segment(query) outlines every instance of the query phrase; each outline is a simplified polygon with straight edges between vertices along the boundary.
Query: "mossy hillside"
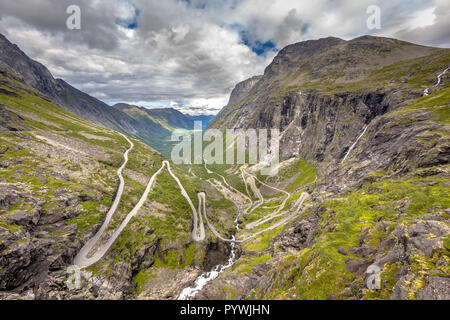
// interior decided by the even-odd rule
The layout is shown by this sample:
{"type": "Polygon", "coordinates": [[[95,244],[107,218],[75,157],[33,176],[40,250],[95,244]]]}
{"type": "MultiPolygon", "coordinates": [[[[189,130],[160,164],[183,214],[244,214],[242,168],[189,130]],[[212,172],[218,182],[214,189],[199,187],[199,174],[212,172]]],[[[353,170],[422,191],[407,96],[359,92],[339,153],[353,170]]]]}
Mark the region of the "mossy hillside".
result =
{"type": "MultiPolygon", "coordinates": [[[[93,188],[90,180],[83,180],[77,179],[69,174],[61,175],[54,172],[60,172],[63,168],[67,169],[72,168],[74,164],[66,160],[56,159],[40,156],[28,149],[17,148],[16,143],[11,143],[9,137],[14,134],[3,134],[1,138],[2,144],[8,146],[8,151],[2,155],[1,160],[10,164],[10,166],[0,172],[0,180],[4,182],[13,184],[20,183],[19,186],[22,190],[26,191],[28,195],[37,198],[37,202],[42,202],[42,214],[49,214],[53,215],[60,214],[65,210],[65,206],[61,204],[60,198],[61,194],[73,194],[86,195],[86,201],[80,201],[80,213],[78,217],[68,223],[70,224],[79,222],[78,231],[81,232],[93,226],[102,216],[102,212],[96,209],[102,205],[108,205],[111,200],[112,195],[108,194],[108,189],[98,190],[93,188]],[[96,201],[89,195],[95,195],[98,191],[102,192],[102,201],[96,201]]],[[[93,175],[99,174],[108,183],[114,184],[112,170],[103,164],[93,175]]],[[[29,202],[25,201],[19,207],[10,209],[8,213],[12,214],[15,210],[30,211],[35,208],[31,208],[29,202]]],[[[20,137],[27,136],[27,139],[33,139],[33,137],[27,133],[22,133],[20,137]]]]}
{"type": "Polygon", "coordinates": [[[153,279],[157,277],[154,273],[154,269],[150,268],[145,270],[139,271],[139,273],[133,278],[133,283],[135,287],[135,291],[137,295],[141,294],[143,290],[146,283],[151,279],[153,279]]]}
{"type": "Polygon", "coordinates": [[[272,177],[266,177],[265,181],[266,183],[277,182],[285,180],[290,178],[296,175],[296,178],[294,182],[286,188],[286,191],[291,192],[299,188],[301,188],[315,181],[317,174],[316,170],[313,165],[308,164],[305,160],[301,159],[297,159],[288,165],[281,168],[276,176],[272,177]]]}
{"type": "Polygon", "coordinates": [[[254,210],[250,213],[250,212],[243,216],[242,219],[243,220],[245,224],[253,222],[265,217],[273,212],[279,208],[276,206],[280,206],[282,202],[282,200],[276,200],[268,202],[267,202],[262,205],[254,210]]]}
{"type": "Polygon", "coordinates": [[[0,227],[13,232],[20,232],[22,229],[22,227],[17,225],[13,223],[9,223],[4,221],[0,221],[0,227]]]}
{"type": "MultiPolygon", "coordinates": [[[[432,258],[425,255],[414,254],[409,257],[410,264],[409,268],[417,276],[411,281],[405,280],[401,283],[407,290],[407,300],[413,300],[417,299],[417,292],[425,286],[426,280],[426,276],[437,277],[450,277],[450,269],[448,264],[450,261],[450,254],[448,253],[448,249],[438,249],[433,252],[432,258]],[[446,261],[447,265],[436,263],[443,258],[446,261]]],[[[389,263],[385,264],[380,274],[382,286],[380,290],[370,290],[366,288],[362,290],[362,300],[388,300],[393,292],[393,288],[399,278],[397,274],[401,271],[402,265],[399,261],[395,263],[389,263]]]]}
{"type": "MultiPolygon", "coordinates": [[[[44,130],[51,129],[56,130],[60,129],[58,123],[67,121],[74,123],[74,130],[67,132],[67,136],[73,136],[82,139],[86,138],[83,134],[79,134],[75,127],[82,123],[87,128],[91,127],[93,129],[86,132],[98,134],[103,133],[107,137],[111,137],[112,131],[108,130],[101,126],[82,119],[56,106],[52,103],[42,94],[26,85],[18,80],[14,80],[10,77],[0,75],[0,87],[4,88],[11,92],[18,94],[20,97],[16,97],[1,95],[9,104],[15,108],[20,108],[20,101],[17,105],[18,100],[25,100],[33,104],[37,101],[38,109],[46,103],[45,108],[51,113],[45,112],[44,121],[35,121],[34,127],[44,130]],[[51,125],[47,120],[48,116],[57,116],[65,115],[59,119],[52,119],[55,125],[51,125]]],[[[132,137],[142,141],[158,150],[167,156],[170,156],[170,151],[173,145],[170,141],[170,132],[161,127],[161,133],[158,129],[150,135],[143,135],[138,133],[132,137]]],[[[101,146],[108,146],[113,148],[114,141],[90,139],[92,144],[97,144],[101,146]]],[[[65,122],[64,126],[68,127],[65,122]]]]}
{"type": "Polygon", "coordinates": [[[404,89],[423,90],[435,83],[437,75],[450,65],[450,60],[448,51],[444,50],[438,50],[427,56],[403,61],[399,62],[379,68],[374,66],[373,71],[369,72],[363,79],[355,81],[341,81],[341,77],[345,75],[344,73],[327,73],[327,78],[318,80],[313,78],[308,74],[308,70],[303,70],[301,76],[296,76],[294,81],[288,77],[285,80],[277,82],[272,88],[276,91],[271,96],[278,99],[287,96],[289,92],[308,91],[314,90],[318,92],[330,94],[336,94],[348,92],[356,92],[363,93],[369,90],[373,92],[375,88],[390,89],[404,89]],[[301,84],[296,85],[292,85],[292,82],[296,82],[300,80],[301,84]]]}
{"type": "Polygon", "coordinates": [[[241,245],[242,249],[246,252],[253,253],[261,253],[268,249],[270,245],[272,240],[284,230],[284,226],[280,226],[282,227],[275,228],[259,235],[245,242],[241,245]]]}
{"type": "Polygon", "coordinates": [[[393,112],[396,115],[401,115],[405,116],[409,113],[416,112],[420,110],[431,112],[434,116],[432,120],[448,124],[450,123],[450,83],[444,83],[439,89],[431,95],[425,96],[417,99],[406,101],[405,106],[393,112]]]}
{"type": "MultiPolygon", "coordinates": [[[[286,195],[282,194],[285,197],[274,200],[271,200],[266,202],[251,212],[247,213],[245,216],[241,217],[244,223],[247,224],[269,216],[273,212],[277,211],[285,199],[286,195]]],[[[282,210],[277,214],[283,214],[279,217],[271,220],[267,223],[261,226],[265,226],[273,224],[282,219],[290,215],[294,205],[300,196],[302,192],[297,192],[287,198],[286,202],[282,210]]],[[[254,232],[254,230],[251,231],[254,232]]]]}
{"type": "MultiPolygon", "coordinates": [[[[340,295],[346,286],[352,283],[361,283],[362,279],[355,276],[346,269],[345,259],[349,257],[356,260],[361,259],[350,254],[346,256],[338,252],[338,248],[346,250],[357,246],[361,239],[374,250],[378,249],[381,239],[386,239],[398,224],[409,225],[415,220],[425,215],[436,215],[448,220],[448,215],[441,209],[449,206],[449,192],[448,179],[434,177],[422,178],[415,177],[410,179],[398,180],[388,180],[377,182],[367,183],[359,190],[343,196],[337,199],[326,201],[322,206],[325,211],[318,227],[319,232],[316,236],[316,243],[310,248],[304,249],[295,254],[290,268],[285,266],[280,268],[290,269],[294,276],[287,280],[280,276],[276,281],[273,290],[263,298],[271,298],[296,297],[300,299],[326,299],[333,295],[340,295]],[[379,224],[384,224],[387,228],[381,228],[379,224]]],[[[383,289],[379,292],[366,292],[367,298],[384,298],[390,294],[395,283],[393,275],[399,266],[386,265],[383,269],[381,275],[383,289]]],[[[444,256],[448,257],[448,253],[437,249],[432,259],[424,257],[411,257],[412,267],[417,269],[419,274],[436,267],[428,263],[434,263],[440,258],[444,256]]],[[[345,295],[340,298],[352,299],[357,296],[345,295]]],[[[261,292],[255,291],[253,297],[261,297],[261,292]]],[[[416,283],[415,291],[419,290],[416,283]]],[[[282,273],[281,269],[276,273],[282,273]]]]}
{"type": "MultiPolygon", "coordinates": [[[[0,172],[0,179],[9,183],[19,182],[26,185],[26,189],[31,191],[38,200],[44,202],[43,207],[44,213],[53,214],[59,214],[65,210],[65,206],[61,205],[59,198],[61,193],[86,195],[77,208],[79,212],[76,217],[67,221],[68,226],[76,223],[78,236],[97,225],[102,221],[107,210],[111,204],[118,184],[117,169],[123,162],[123,153],[130,147],[128,142],[116,132],[110,130],[82,119],[56,106],[34,90],[29,88],[21,82],[3,78],[0,86],[17,93],[19,97],[0,95],[0,102],[5,104],[8,109],[22,116],[26,125],[32,130],[27,132],[1,133],[1,144],[8,148],[0,159],[9,163],[8,167],[0,172]],[[53,154],[41,155],[23,145],[40,143],[52,147],[46,141],[35,138],[35,134],[51,133],[56,137],[61,137],[69,141],[73,138],[76,146],[78,141],[94,147],[99,147],[110,160],[104,160],[91,158],[78,162],[73,162],[53,154]],[[81,178],[76,173],[84,172],[81,178]],[[68,172],[63,175],[55,172],[68,172]],[[90,198],[91,193],[96,196],[90,198]],[[89,166],[89,170],[83,169],[89,166]]],[[[134,140],[134,149],[129,155],[128,169],[144,175],[152,175],[156,167],[161,165],[162,159],[141,142],[134,140]]],[[[134,206],[133,202],[142,191],[142,187],[126,177],[128,183],[127,190],[127,198],[121,206],[124,211],[134,206]]]]}
{"type": "MultiPolygon", "coordinates": [[[[21,97],[13,97],[4,95],[0,95],[0,102],[6,105],[15,112],[21,115],[25,119],[25,123],[32,128],[41,129],[45,131],[54,131],[63,136],[76,138],[84,141],[92,145],[96,145],[122,153],[127,149],[128,145],[127,141],[117,135],[118,134],[99,125],[94,124],[64,110],[58,107],[49,101],[42,99],[40,96],[26,93],[21,93],[16,91],[21,97]],[[110,138],[104,140],[87,138],[79,133],[86,133],[101,137],[110,138]],[[35,115],[33,118],[27,115],[35,115]]],[[[8,88],[14,92],[15,89],[8,88]]]]}
{"type": "Polygon", "coordinates": [[[164,257],[162,258],[157,257],[152,267],[141,271],[134,277],[133,282],[136,289],[135,291],[137,295],[141,294],[147,282],[151,279],[156,278],[157,268],[182,269],[188,266],[196,265],[201,266],[204,258],[205,250],[204,246],[198,243],[191,243],[180,250],[172,249],[164,253],[164,257]]]}
{"type": "MultiPolygon", "coordinates": [[[[256,252],[260,252],[267,248],[271,240],[277,236],[294,218],[292,215],[295,210],[294,206],[303,192],[297,192],[288,197],[282,210],[274,217],[268,221],[253,228],[248,230],[246,228],[247,224],[266,218],[271,214],[278,210],[285,198],[281,198],[267,202],[262,205],[251,212],[241,217],[241,226],[239,231],[237,234],[237,238],[244,238],[256,233],[263,232],[260,235],[245,242],[242,247],[245,252],[249,248],[250,253],[256,249],[256,252]],[[264,233],[264,231],[289,217],[291,218],[279,227],[264,233]]],[[[308,199],[303,204],[304,206],[308,204],[308,199]]]]}
{"type": "Polygon", "coordinates": [[[190,165],[188,166],[184,165],[180,168],[184,168],[184,172],[187,173],[188,168],[191,168],[193,174],[200,178],[204,180],[215,179],[222,183],[224,183],[222,179],[219,174],[223,176],[227,182],[229,184],[237,190],[245,194],[246,194],[245,184],[244,183],[237,166],[235,165],[215,164],[207,165],[208,170],[212,171],[214,173],[208,173],[204,166],[205,165],[190,165]],[[230,172],[235,172],[239,172],[230,174],[230,172]]]}

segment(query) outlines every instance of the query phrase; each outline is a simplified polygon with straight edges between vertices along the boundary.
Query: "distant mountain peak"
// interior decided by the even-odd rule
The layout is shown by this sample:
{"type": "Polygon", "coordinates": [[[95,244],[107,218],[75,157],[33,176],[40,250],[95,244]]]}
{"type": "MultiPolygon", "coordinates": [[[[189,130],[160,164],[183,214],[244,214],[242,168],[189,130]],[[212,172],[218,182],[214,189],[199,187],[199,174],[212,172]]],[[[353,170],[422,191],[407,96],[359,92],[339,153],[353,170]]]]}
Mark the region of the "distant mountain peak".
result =
{"type": "Polygon", "coordinates": [[[140,122],[119,108],[113,108],[101,101],[75,88],[71,85],[61,79],[55,79],[48,69],[40,63],[29,58],[18,46],[11,43],[5,36],[0,34],[0,69],[4,72],[17,74],[26,84],[40,92],[62,108],[75,114],[89,121],[102,125],[107,128],[122,132],[141,140],[159,151],[167,147],[165,142],[170,135],[170,131],[159,123],[147,118],[140,122]]]}

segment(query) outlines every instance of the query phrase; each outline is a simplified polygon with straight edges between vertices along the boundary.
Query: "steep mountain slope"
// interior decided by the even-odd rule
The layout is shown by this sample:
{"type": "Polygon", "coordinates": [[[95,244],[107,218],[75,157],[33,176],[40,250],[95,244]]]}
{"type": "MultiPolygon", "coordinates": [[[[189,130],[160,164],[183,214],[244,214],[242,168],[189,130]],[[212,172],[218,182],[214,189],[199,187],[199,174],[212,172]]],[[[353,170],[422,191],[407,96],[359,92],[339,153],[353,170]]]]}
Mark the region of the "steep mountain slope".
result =
{"type": "MultiPolygon", "coordinates": [[[[211,164],[172,166],[172,170],[186,189],[185,195],[167,169],[162,170],[162,155],[136,140],[123,173],[125,188],[119,207],[94,249],[105,244],[139,201],[154,174],[161,170],[143,205],[99,262],[82,271],[82,287],[70,291],[66,285],[67,269],[80,249],[99,229],[117,193],[119,182],[117,171],[130,144],[117,132],[92,123],[57,106],[50,98],[68,100],[75,110],[90,109],[97,101],[66,84],[48,77],[45,70],[21,56],[17,48],[5,47],[18,59],[0,62],[0,299],[49,298],[176,299],[202,273],[228,261],[227,268],[190,298],[199,299],[449,299],[450,197],[449,156],[450,73],[443,73],[450,65],[449,49],[429,48],[386,38],[362,37],[349,41],[333,38],[302,42],[284,48],[262,75],[237,85],[228,104],[209,126],[215,128],[278,128],[282,133],[280,170],[276,176],[260,176],[256,166],[211,164]],[[368,269],[372,264],[380,269],[381,285],[376,291],[367,287],[368,269]],[[198,221],[186,199],[186,193],[200,212],[202,195],[205,200],[203,220],[198,221]],[[205,222],[206,240],[194,241],[193,231],[205,222]]],[[[121,105],[114,107],[110,119],[120,124],[120,131],[130,130],[130,135],[143,140],[142,130],[163,139],[169,135],[174,124],[186,126],[177,113],[169,110],[174,119],[133,106],[121,105]]]]}
{"type": "MultiPolygon", "coordinates": [[[[235,93],[241,100],[234,99],[210,124],[210,128],[278,128],[282,133],[280,148],[282,160],[286,160],[278,176],[265,178],[265,182],[288,186],[294,196],[306,189],[311,195],[306,207],[294,221],[274,229],[271,236],[263,235],[243,245],[241,258],[215,281],[207,285],[197,298],[350,299],[449,299],[449,228],[450,92],[449,73],[443,73],[450,65],[450,50],[420,46],[391,39],[364,36],[350,41],[331,38],[303,42],[285,47],[266,69],[264,75],[254,84],[251,80],[246,94],[235,93]],[[381,286],[380,290],[368,290],[366,283],[369,276],[366,269],[373,264],[381,269],[381,286]],[[318,177],[311,175],[311,166],[315,168],[318,177]],[[424,96],[425,88],[429,88],[429,95],[424,96]],[[294,173],[301,176],[292,179],[294,173]]],[[[242,218],[243,228],[256,218],[267,215],[266,209],[261,208],[242,218]]]]}
{"type": "Polygon", "coordinates": [[[151,109],[120,103],[112,107],[126,114],[148,130],[153,132],[151,145],[163,154],[166,158],[170,158],[171,151],[174,144],[171,140],[172,132],[176,129],[182,129],[189,130],[193,129],[193,122],[180,112],[172,108],[164,109],[151,109]]]}
{"type": "Polygon", "coordinates": [[[210,124],[211,127],[218,127],[221,122],[225,119],[229,118],[236,108],[236,105],[244,99],[249,93],[256,83],[258,83],[262,76],[255,76],[241,82],[236,85],[232,92],[228,103],[217,115],[214,120],[210,124]]]}
{"type": "Polygon", "coordinates": [[[147,144],[160,151],[167,150],[164,146],[168,134],[167,130],[158,123],[152,122],[148,119],[142,122],[117,108],[113,108],[93,97],[76,89],[61,79],[54,79],[52,75],[46,67],[28,57],[15,45],[9,42],[4,36],[0,34],[0,62],[10,68],[30,86],[39,91],[48,97],[59,106],[87,120],[104,126],[107,128],[122,132],[142,141],[147,144]]]}
{"type": "MultiPolygon", "coordinates": [[[[116,195],[119,182],[117,170],[124,161],[124,152],[131,146],[119,133],[85,120],[55,105],[42,93],[28,86],[14,70],[1,63],[0,71],[0,299],[120,299],[139,296],[146,279],[153,278],[153,272],[163,278],[151,286],[149,295],[154,298],[176,297],[192,278],[204,270],[226,258],[227,246],[216,242],[209,232],[204,242],[194,243],[192,239],[192,215],[189,205],[172,177],[165,169],[158,176],[146,202],[139,212],[128,224],[114,244],[100,262],[81,272],[81,288],[69,290],[66,284],[68,269],[79,250],[99,229],[116,195]]],[[[123,171],[125,186],[121,201],[101,242],[106,240],[140,199],[151,177],[161,166],[163,160],[159,153],[133,138],[134,147],[128,155],[129,160],[123,171]]],[[[211,194],[218,203],[208,202],[211,209],[215,208],[217,219],[213,221],[217,229],[228,228],[219,218],[229,221],[230,206],[219,192],[211,190],[211,194]]],[[[208,189],[200,179],[185,175],[179,168],[172,166],[172,170],[184,185],[190,198],[196,199],[196,190],[208,189]]]]}
{"type": "Polygon", "coordinates": [[[349,147],[354,136],[363,126],[376,116],[390,110],[407,99],[420,97],[425,87],[420,78],[425,77],[431,82],[435,80],[435,75],[422,70],[423,66],[441,60],[443,69],[448,50],[425,47],[385,38],[363,37],[347,42],[336,38],[328,38],[291,45],[283,49],[266,69],[263,77],[255,83],[250,78],[251,90],[238,101],[228,106],[215,118],[209,127],[222,128],[279,128],[283,135],[281,146],[283,160],[299,154],[304,159],[321,160],[329,153],[327,160],[340,157],[343,147],[349,147]],[[346,127],[338,128],[328,123],[336,117],[336,124],[349,123],[346,127]],[[399,70],[397,75],[390,71],[388,66],[398,66],[399,70]],[[333,136],[335,131],[340,131],[339,141],[333,136]],[[298,139],[303,141],[299,150],[298,139]],[[323,106],[321,110],[317,110],[318,106],[323,106]]]}
{"type": "Polygon", "coordinates": [[[134,106],[123,103],[120,103],[113,106],[113,107],[122,111],[132,116],[136,114],[146,114],[146,117],[159,124],[170,131],[170,129],[178,128],[183,129],[189,130],[193,129],[193,121],[189,117],[178,111],[172,108],[160,108],[150,109],[142,107],[134,106]]]}
{"type": "Polygon", "coordinates": [[[157,109],[147,109],[146,112],[152,117],[160,121],[166,122],[169,127],[176,128],[186,129],[188,130],[193,129],[193,121],[186,116],[182,113],[172,108],[159,108],[157,109]]]}

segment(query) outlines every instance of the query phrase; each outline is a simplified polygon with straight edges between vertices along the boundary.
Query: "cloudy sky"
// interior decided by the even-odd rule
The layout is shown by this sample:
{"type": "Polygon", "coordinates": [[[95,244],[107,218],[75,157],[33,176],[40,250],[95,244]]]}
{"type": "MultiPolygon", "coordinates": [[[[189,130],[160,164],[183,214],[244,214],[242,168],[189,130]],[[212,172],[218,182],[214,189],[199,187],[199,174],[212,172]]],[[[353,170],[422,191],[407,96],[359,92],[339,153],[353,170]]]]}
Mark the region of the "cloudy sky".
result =
{"type": "Polygon", "coordinates": [[[279,50],[289,44],[305,40],[334,36],[349,39],[366,34],[387,36],[427,45],[450,47],[450,0],[377,1],[373,0],[343,1],[311,0],[15,0],[0,0],[0,32],[17,44],[31,57],[46,65],[55,77],[62,78],[76,87],[108,103],[126,102],[149,107],[171,106],[190,113],[216,113],[226,104],[230,93],[236,83],[254,75],[261,74],[279,50]],[[81,30],[70,30],[66,27],[67,7],[74,4],[81,8],[81,30]],[[369,5],[377,5],[381,10],[381,29],[368,30],[366,22],[369,16],[366,11],[369,5]]]}

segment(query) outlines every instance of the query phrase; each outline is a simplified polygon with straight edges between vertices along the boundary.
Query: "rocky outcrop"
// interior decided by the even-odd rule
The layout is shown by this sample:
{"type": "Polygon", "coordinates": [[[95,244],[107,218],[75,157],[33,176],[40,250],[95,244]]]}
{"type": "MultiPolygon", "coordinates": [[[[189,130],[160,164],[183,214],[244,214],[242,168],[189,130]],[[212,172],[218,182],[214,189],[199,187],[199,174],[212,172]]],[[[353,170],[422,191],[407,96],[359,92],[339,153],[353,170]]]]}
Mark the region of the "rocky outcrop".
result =
{"type": "MultiPolygon", "coordinates": [[[[29,130],[25,123],[24,124],[24,120],[21,116],[14,113],[8,110],[7,110],[6,106],[0,103],[0,132],[22,131],[26,131],[29,130]]],[[[16,93],[10,92],[14,95],[16,93]]],[[[1,92],[0,92],[1,95],[3,93],[1,92]]]]}
{"type": "Polygon", "coordinates": [[[207,271],[212,270],[215,266],[225,264],[230,254],[230,248],[227,243],[220,241],[215,242],[208,242],[206,249],[206,255],[203,264],[203,269],[207,271]]]}
{"type": "MultiPolygon", "coordinates": [[[[422,267],[413,265],[413,260],[422,261],[420,257],[426,257],[431,258],[433,254],[436,250],[444,250],[443,243],[444,238],[450,234],[450,228],[441,221],[431,220],[418,220],[407,228],[402,225],[396,227],[389,237],[381,242],[378,251],[372,259],[365,264],[374,264],[378,266],[382,269],[386,263],[394,264],[399,263],[402,267],[395,275],[397,282],[393,288],[393,292],[390,298],[396,300],[401,300],[414,297],[418,299],[447,300],[450,298],[450,293],[448,289],[448,278],[441,278],[437,276],[442,272],[434,269],[429,272],[418,272],[414,269],[422,267]]],[[[443,258],[441,263],[446,265],[447,261],[443,258]]]]}
{"type": "MultiPolygon", "coordinates": [[[[43,207],[46,202],[36,196],[33,196],[31,191],[26,191],[22,185],[6,184],[0,184],[0,231],[2,240],[0,244],[2,254],[0,256],[0,291],[7,291],[20,293],[30,288],[37,287],[48,278],[50,273],[54,270],[58,270],[70,264],[74,256],[84,240],[76,238],[77,225],[66,225],[66,221],[80,214],[80,208],[77,200],[69,202],[62,197],[60,201],[64,201],[65,208],[63,213],[56,214],[48,212],[43,207]],[[30,210],[15,210],[10,212],[12,207],[19,203],[23,206],[30,206],[30,210]]],[[[87,232],[86,237],[91,236],[91,232],[87,232]]]]}
{"type": "Polygon", "coordinates": [[[248,94],[255,85],[262,77],[263,76],[255,76],[241,82],[236,85],[232,92],[228,103],[227,106],[230,107],[240,102],[244,97],[248,95],[248,94]]]}

